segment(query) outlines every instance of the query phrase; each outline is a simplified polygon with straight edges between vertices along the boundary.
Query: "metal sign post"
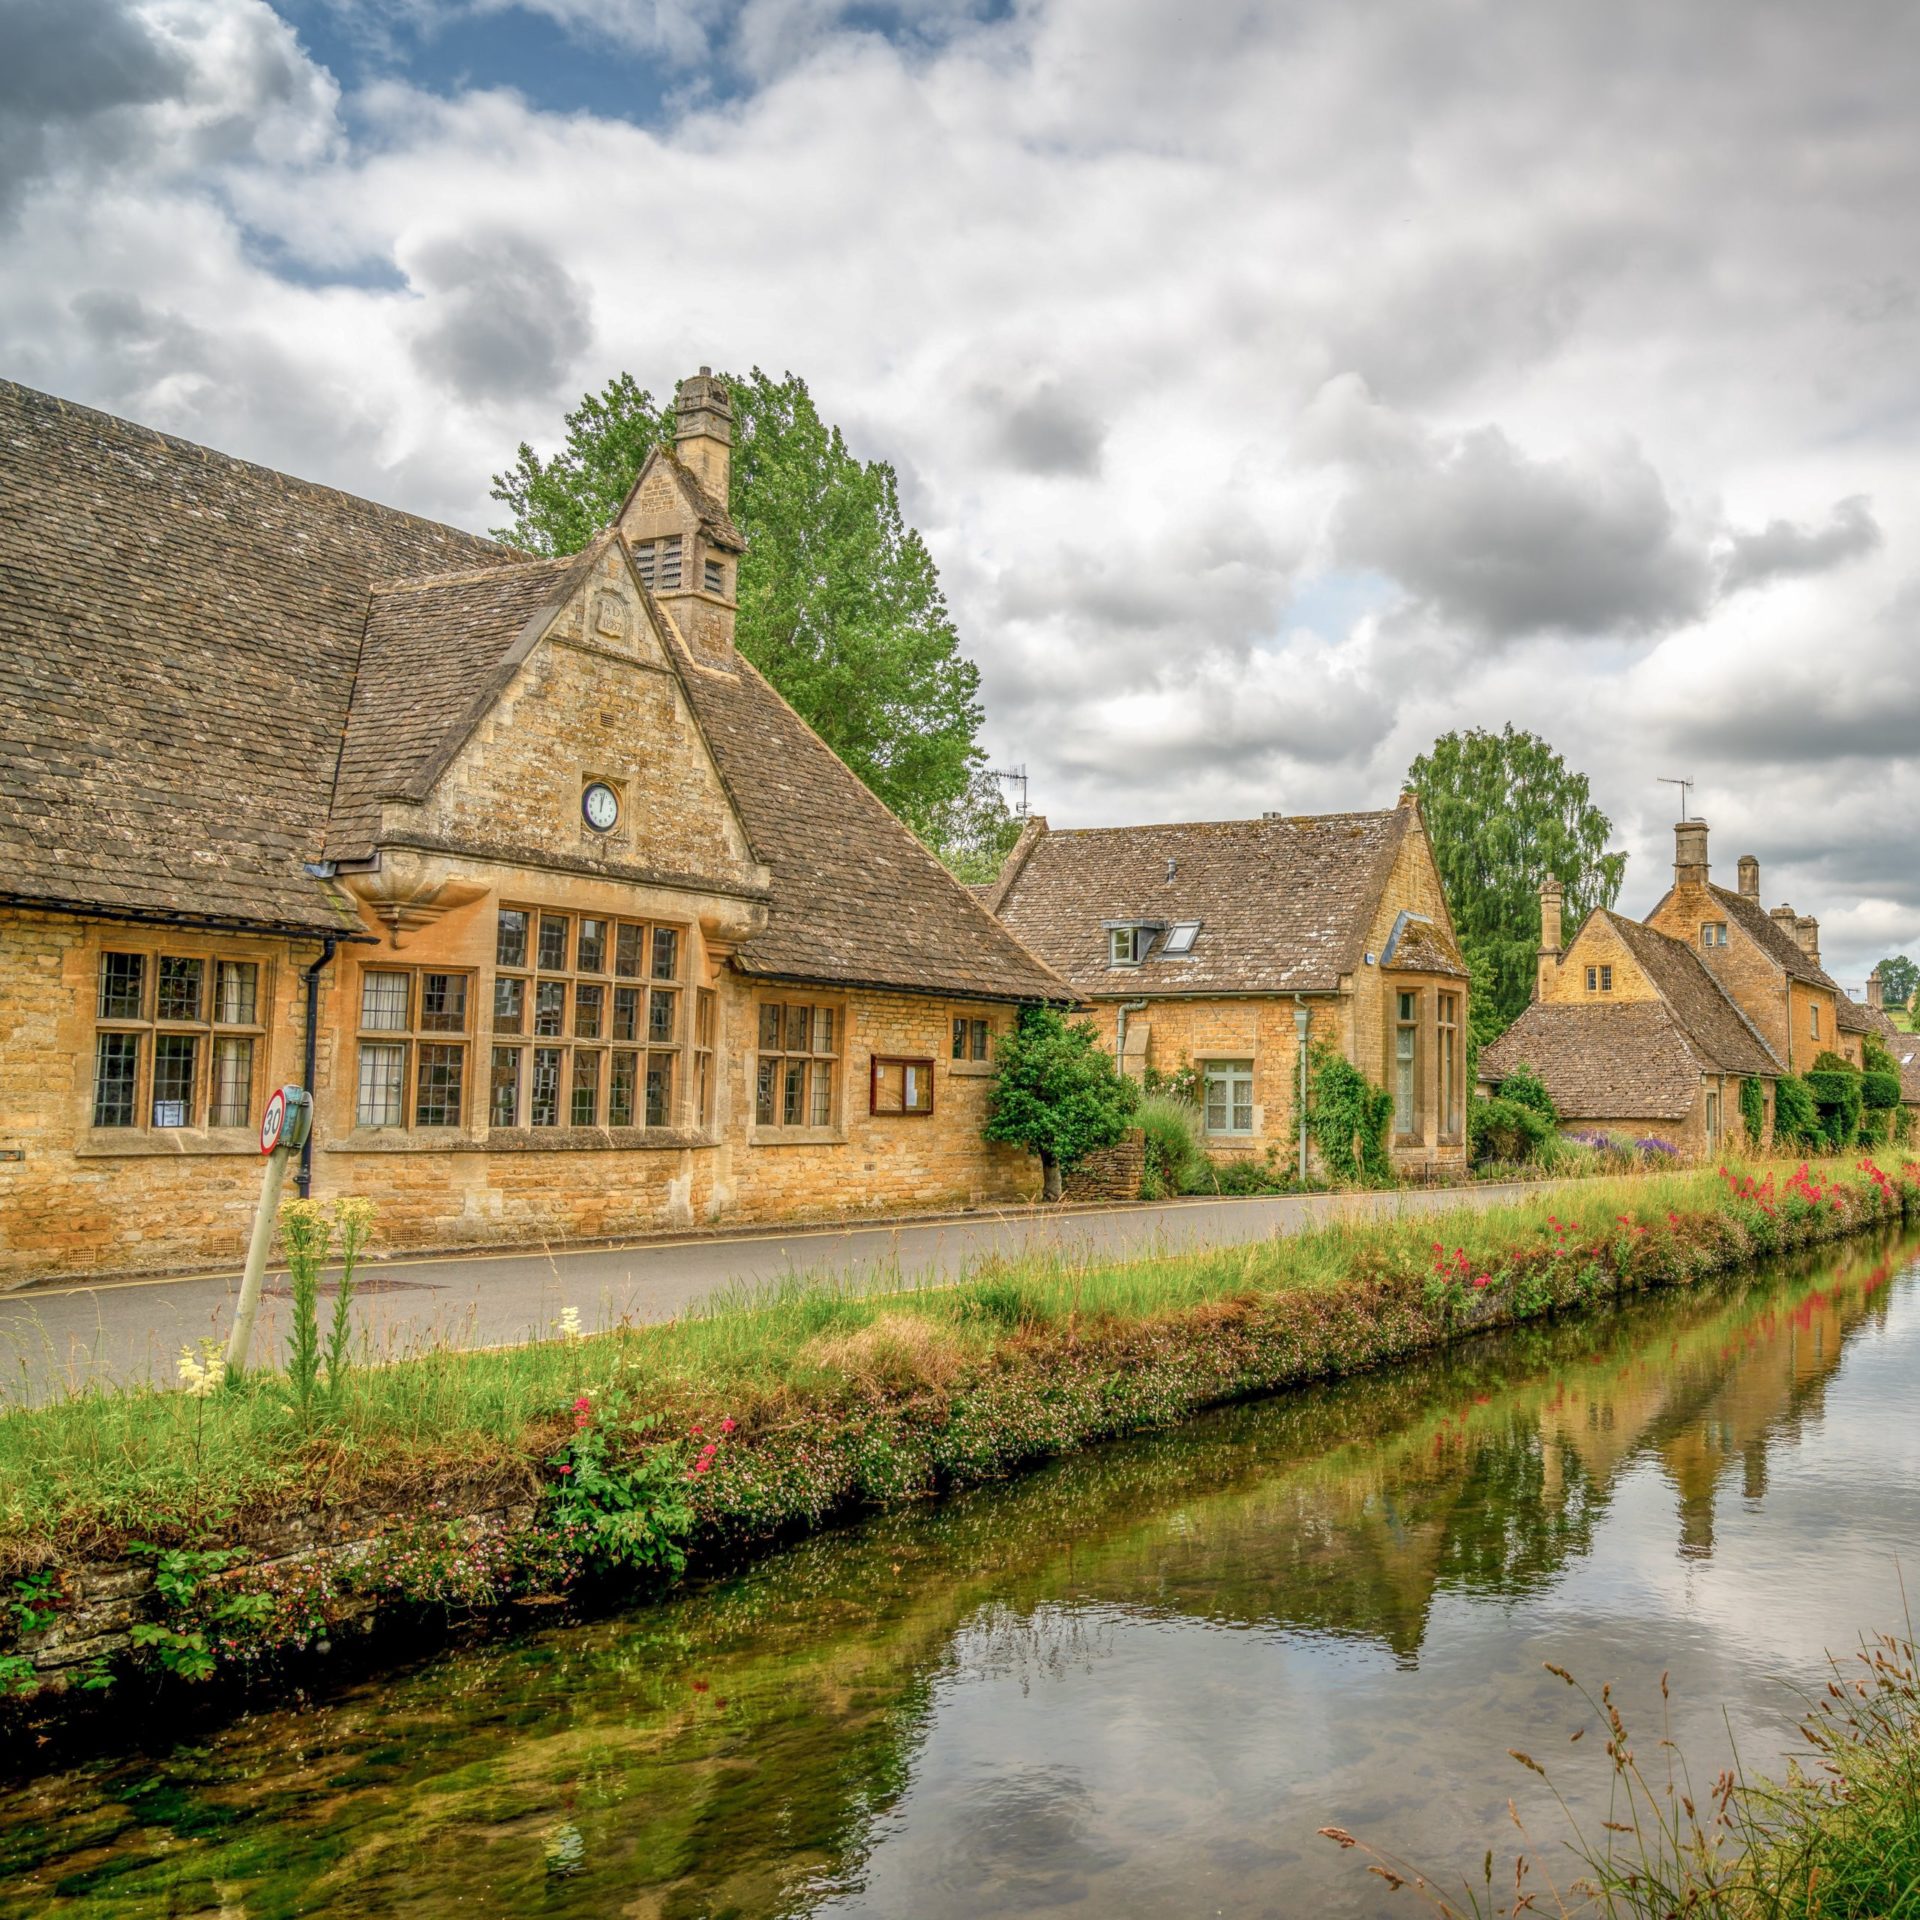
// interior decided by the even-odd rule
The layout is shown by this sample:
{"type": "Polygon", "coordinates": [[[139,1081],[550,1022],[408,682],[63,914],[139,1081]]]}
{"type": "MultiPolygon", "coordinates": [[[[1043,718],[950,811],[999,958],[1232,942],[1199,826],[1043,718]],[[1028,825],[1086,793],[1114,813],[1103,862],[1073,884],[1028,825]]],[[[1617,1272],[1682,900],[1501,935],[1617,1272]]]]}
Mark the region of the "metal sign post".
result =
{"type": "Polygon", "coordinates": [[[270,1096],[261,1120],[260,1147],[266,1161],[262,1191],[252,1231],[235,1318],[226,1353],[226,1377],[234,1380],[243,1372],[259,1303],[275,1224],[288,1171],[309,1134],[312,1112],[311,1094],[296,1086],[283,1085],[270,1096]]]}

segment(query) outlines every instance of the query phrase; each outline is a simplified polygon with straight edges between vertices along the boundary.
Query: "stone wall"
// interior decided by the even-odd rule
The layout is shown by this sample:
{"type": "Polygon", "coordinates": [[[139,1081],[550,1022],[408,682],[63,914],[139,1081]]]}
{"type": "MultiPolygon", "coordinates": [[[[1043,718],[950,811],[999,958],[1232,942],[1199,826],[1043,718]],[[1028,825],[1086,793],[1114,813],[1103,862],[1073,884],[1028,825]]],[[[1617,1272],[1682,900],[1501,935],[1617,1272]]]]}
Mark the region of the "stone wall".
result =
{"type": "Polygon", "coordinates": [[[1124,1200],[1139,1199],[1145,1168],[1145,1133],[1135,1129],[1117,1144],[1088,1155],[1063,1177],[1063,1197],[1071,1201],[1124,1200]]]}

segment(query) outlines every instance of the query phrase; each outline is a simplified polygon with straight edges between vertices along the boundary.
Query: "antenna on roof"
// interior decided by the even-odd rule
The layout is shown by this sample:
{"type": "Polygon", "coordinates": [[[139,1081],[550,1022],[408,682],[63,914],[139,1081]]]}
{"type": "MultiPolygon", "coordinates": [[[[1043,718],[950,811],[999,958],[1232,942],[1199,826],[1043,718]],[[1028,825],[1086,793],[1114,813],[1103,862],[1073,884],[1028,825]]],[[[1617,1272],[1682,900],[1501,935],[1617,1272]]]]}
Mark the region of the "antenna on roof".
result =
{"type": "Polygon", "coordinates": [[[1684,778],[1665,776],[1656,776],[1658,783],[1676,785],[1680,790],[1681,814],[1680,818],[1683,823],[1688,819],[1687,806],[1688,793],[1695,782],[1692,778],[1684,778]]]}
{"type": "Polygon", "coordinates": [[[1029,810],[1027,769],[1023,765],[1007,770],[992,770],[989,776],[1001,784],[1008,794],[1012,812],[1019,818],[1027,817],[1029,810]]]}

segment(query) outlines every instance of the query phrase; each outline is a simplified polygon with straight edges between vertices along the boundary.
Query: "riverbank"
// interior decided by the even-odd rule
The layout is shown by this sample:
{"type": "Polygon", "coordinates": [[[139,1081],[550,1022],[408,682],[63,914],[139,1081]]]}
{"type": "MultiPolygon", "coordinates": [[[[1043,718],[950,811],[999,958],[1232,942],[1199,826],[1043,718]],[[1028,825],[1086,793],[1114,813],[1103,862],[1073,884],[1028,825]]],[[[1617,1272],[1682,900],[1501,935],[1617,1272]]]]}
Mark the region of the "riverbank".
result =
{"type": "Polygon", "coordinates": [[[1385,1363],[1473,1332],[1744,1268],[1772,1254],[1920,1215],[1920,1167],[1889,1175],[1859,1164],[1797,1174],[1785,1167],[1585,1183],[1575,1219],[1559,1217],[1550,1194],[1484,1213],[1340,1228],[1220,1253],[1118,1265],[1007,1263],[950,1289],[897,1295],[795,1290],[764,1303],[659,1326],[494,1353],[449,1353],[350,1374],[339,1396],[303,1416],[275,1379],[200,1398],[147,1392],[102,1395],[0,1418],[0,1535],[20,1630],[0,1653],[14,1711],[41,1713],[150,1679],[278,1670],[356,1626],[670,1577],[689,1556],[716,1557],[812,1527],[847,1509],[929,1494],[1231,1400],[1385,1363]]]}

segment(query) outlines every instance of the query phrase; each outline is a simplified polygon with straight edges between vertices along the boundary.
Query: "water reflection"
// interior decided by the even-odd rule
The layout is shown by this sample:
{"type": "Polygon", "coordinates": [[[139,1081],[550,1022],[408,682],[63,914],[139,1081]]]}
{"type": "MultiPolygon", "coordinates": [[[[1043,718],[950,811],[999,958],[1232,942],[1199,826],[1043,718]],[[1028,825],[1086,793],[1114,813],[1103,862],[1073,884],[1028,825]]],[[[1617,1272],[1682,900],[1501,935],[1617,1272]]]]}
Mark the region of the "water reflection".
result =
{"type": "Polygon", "coordinates": [[[1920,1286],[1895,1258],[1856,1254],[1817,1274],[1516,1335],[1443,1360],[1221,1415],[997,1488],[816,1540],[667,1606],[453,1654],[301,1717],[262,1715],[160,1756],[86,1766],[0,1796],[0,1915],[635,1915],[1313,1914],[1375,1911],[1374,1888],[1312,1831],[1335,1819],[1434,1862],[1477,1855],[1515,1785],[1502,1754],[1570,1724],[1543,1657],[1643,1690],[1672,1667],[1689,1745],[1724,1743],[1723,1702],[1752,1754],[1777,1745],[1794,1705],[1776,1682],[1893,1614],[1892,1552],[1918,1546],[1920,1286]]]}

